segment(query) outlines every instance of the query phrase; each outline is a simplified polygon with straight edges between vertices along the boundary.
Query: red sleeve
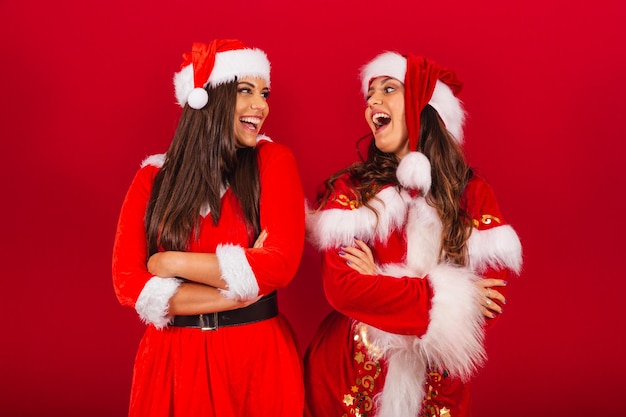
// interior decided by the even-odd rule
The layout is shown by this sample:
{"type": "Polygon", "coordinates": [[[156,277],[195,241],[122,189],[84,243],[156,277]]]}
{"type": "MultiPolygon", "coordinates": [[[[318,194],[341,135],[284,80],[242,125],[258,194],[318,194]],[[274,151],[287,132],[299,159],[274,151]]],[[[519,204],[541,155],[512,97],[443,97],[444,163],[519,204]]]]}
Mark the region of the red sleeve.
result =
{"type": "MultiPolygon", "coordinates": [[[[468,183],[463,198],[462,203],[472,219],[474,229],[472,234],[481,235],[491,234],[489,239],[474,239],[478,236],[471,238],[481,242],[470,246],[470,256],[476,257],[478,252],[483,261],[477,266],[483,278],[493,278],[508,281],[511,271],[518,271],[521,264],[521,248],[518,238],[506,222],[498,205],[494,190],[489,183],[479,176],[474,175],[468,183]],[[490,262],[484,262],[487,258],[490,262]]],[[[485,326],[488,330],[496,324],[501,315],[497,314],[494,319],[486,319],[485,326]]],[[[506,297],[507,287],[495,287],[495,289],[506,297]]],[[[503,305],[498,302],[503,309],[503,305]]]]}
{"type": "MultiPolygon", "coordinates": [[[[330,242],[342,242],[343,238],[329,240],[322,248],[322,276],[326,296],[330,304],[344,315],[391,333],[410,335],[422,335],[426,332],[429,322],[429,313],[433,292],[428,280],[414,277],[406,276],[406,271],[395,271],[394,276],[385,275],[387,272],[376,275],[362,275],[347,265],[344,259],[338,255],[340,243],[327,244],[330,242]]],[[[347,230],[342,231],[345,237],[354,236],[361,238],[366,229],[375,229],[378,218],[368,219],[363,213],[368,214],[370,210],[358,204],[349,176],[345,173],[335,181],[333,191],[319,213],[334,213],[340,215],[334,220],[315,220],[317,214],[311,215],[311,226],[317,229],[314,234],[324,233],[323,229],[333,232],[338,228],[346,227],[354,233],[347,236],[347,230]],[[357,219],[347,219],[343,214],[350,216],[355,215],[357,219]],[[332,229],[328,229],[327,221],[332,229]]],[[[387,200],[381,204],[387,210],[394,210],[387,200]]],[[[312,238],[314,245],[321,239],[312,238]]],[[[395,250],[390,248],[387,240],[386,250],[395,250]]]]}
{"type": "Polygon", "coordinates": [[[259,286],[259,294],[267,294],[275,289],[286,286],[294,277],[300,263],[304,245],[305,223],[305,202],[300,177],[295,159],[291,151],[286,146],[271,142],[264,142],[259,147],[259,166],[261,190],[260,203],[260,212],[261,228],[267,230],[268,236],[262,248],[257,249],[251,248],[245,250],[247,259],[259,286]]]}
{"type": "Polygon", "coordinates": [[[501,212],[496,199],[495,194],[491,186],[485,180],[475,174],[470,180],[467,185],[462,199],[461,204],[472,218],[473,222],[473,226],[480,230],[485,230],[506,224],[505,220],[501,212]]]}
{"type": "Polygon", "coordinates": [[[121,209],[114,241],[112,263],[113,282],[116,295],[121,304],[134,307],[138,297],[147,282],[153,275],[147,271],[147,247],[144,223],[144,218],[153,180],[158,169],[153,166],[146,166],[138,171],[133,180],[126,195],[121,209]]]}
{"type": "Polygon", "coordinates": [[[329,303],[336,309],[345,315],[388,332],[399,334],[421,336],[426,332],[430,319],[429,314],[433,293],[429,283],[426,279],[406,277],[399,278],[383,275],[362,275],[348,266],[338,254],[339,248],[326,250],[322,255],[322,273],[325,292],[329,303]]]}

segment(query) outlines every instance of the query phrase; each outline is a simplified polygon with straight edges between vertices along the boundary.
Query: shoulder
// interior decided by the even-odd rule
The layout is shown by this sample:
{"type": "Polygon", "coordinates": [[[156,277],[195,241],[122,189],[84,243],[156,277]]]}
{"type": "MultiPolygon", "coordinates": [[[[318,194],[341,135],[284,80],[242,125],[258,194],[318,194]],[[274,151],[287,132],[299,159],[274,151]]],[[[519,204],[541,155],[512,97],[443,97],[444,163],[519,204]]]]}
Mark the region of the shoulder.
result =
{"type": "Polygon", "coordinates": [[[295,163],[295,157],[291,149],[286,145],[273,141],[268,137],[263,135],[259,135],[256,147],[259,163],[261,167],[268,166],[276,162],[285,161],[285,163],[290,164],[295,163]]]}
{"type": "Polygon", "coordinates": [[[468,182],[466,186],[465,194],[494,194],[493,188],[489,182],[483,177],[481,175],[474,172],[468,182]]]}
{"type": "Polygon", "coordinates": [[[343,173],[332,182],[330,186],[327,181],[320,185],[317,192],[318,202],[328,192],[329,194],[322,207],[319,207],[320,210],[339,209],[353,210],[360,207],[359,199],[355,190],[355,184],[349,173],[343,173]]]}
{"type": "Polygon", "coordinates": [[[140,164],[139,168],[136,172],[132,182],[136,186],[141,186],[150,188],[153,181],[156,175],[161,168],[165,159],[165,154],[155,154],[144,158],[140,164]]]}
{"type": "Polygon", "coordinates": [[[467,184],[464,200],[466,212],[471,216],[474,229],[471,234],[468,243],[470,262],[477,271],[484,271],[488,267],[496,269],[507,268],[519,274],[522,263],[522,251],[520,239],[513,227],[506,222],[499,208],[492,186],[482,177],[474,174],[467,184]]]}
{"type": "Polygon", "coordinates": [[[162,167],[165,160],[165,155],[164,153],[162,154],[157,154],[151,155],[147,157],[141,162],[140,167],[143,168],[147,166],[151,166],[153,167],[160,168],[162,167]]]}
{"type": "Polygon", "coordinates": [[[141,163],[137,171],[136,171],[128,189],[126,198],[136,198],[147,199],[152,188],[153,182],[163,163],[164,159],[164,154],[160,154],[158,155],[152,155],[145,158],[141,163]]]}
{"type": "Polygon", "coordinates": [[[409,196],[392,186],[385,187],[378,192],[374,198],[368,200],[368,206],[362,205],[356,195],[354,182],[348,173],[343,173],[334,181],[328,197],[317,210],[309,210],[307,214],[307,239],[319,250],[350,244],[355,237],[367,241],[378,240],[382,242],[386,242],[390,233],[395,230],[401,228],[406,221],[407,203],[409,196]]]}
{"type": "Polygon", "coordinates": [[[471,216],[474,226],[480,229],[486,229],[501,225],[506,224],[498,204],[494,190],[490,183],[483,177],[474,173],[467,183],[462,200],[462,204],[467,213],[471,216]]]}
{"type": "Polygon", "coordinates": [[[165,153],[161,154],[157,154],[151,155],[147,157],[141,162],[139,170],[137,172],[135,179],[136,181],[140,180],[149,181],[151,184],[156,175],[162,167],[164,163],[165,159],[165,153]]]}
{"type": "Polygon", "coordinates": [[[259,135],[257,138],[257,143],[256,148],[259,155],[269,156],[273,155],[286,154],[292,154],[291,149],[287,146],[283,144],[273,141],[270,137],[263,135],[259,135]]]}

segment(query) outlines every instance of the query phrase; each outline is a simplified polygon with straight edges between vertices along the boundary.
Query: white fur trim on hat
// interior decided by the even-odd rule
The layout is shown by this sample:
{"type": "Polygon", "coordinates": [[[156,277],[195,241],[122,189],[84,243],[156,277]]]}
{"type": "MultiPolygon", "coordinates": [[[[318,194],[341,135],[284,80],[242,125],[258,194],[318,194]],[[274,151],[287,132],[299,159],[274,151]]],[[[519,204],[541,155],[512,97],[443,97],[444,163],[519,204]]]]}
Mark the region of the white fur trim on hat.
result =
{"type": "MultiPolygon", "coordinates": [[[[203,86],[204,88],[208,84],[215,86],[228,82],[233,81],[237,78],[248,77],[256,77],[263,78],[266,82],[268,87],[270,87],[270,64],[266,55],[261,49],[242,49],[219,52],[215,55],[215,62],[211,73],[208,79],[203,86]]],[[[187,103],[194,88],[194,80],[193,65],[189,64],[174,75],[175,95],[178,103],[182,108],[187,103]]]]}
{"type": "Polygon", "coordinates": [[[376,57],[363,67],[361,71],[361,81],[364,95],[366,96],[372,79],[382,76],[390,76],[404,83],[407,59],[396,52],[383,52],[376,57]]]}
{"type": "Polygon", "coordinates": [[[224,244],[217,247],[216,252],[222,277],[227,284],[227,290],[222,290],[222,294],[227,298],[241,301],[253,299],[258,295],[259,287],[255,276],[247,259],[244,249],[240,246],[229,244],[224,244]]]}
{"type": "Polygon", "coordinates": [[[444,82],[437,81],[434,91],[429,103],[438,113],[444,123],[446,128],[458,143],[463,143],[464,134],[463,129],[466,117],[466,113],[460,100],[455,96],[450,88],[444,82]]]}
{"type": "Polygon", "coordinates": [[[238,49],[217,53],[216,55],[214,67],[208,80],[208,84],[215,86],[232,81],[236,78],[249,77],[256,77],[264,79],[269,89],[270,85],[270,63],[265,53],[259,49],[238,49]]]}
{"type": "MultiPolygon", "coordinates": [[[[443,121],[447,129],[459,143],[463,143],[463,126],[466,118],[466,114],[461,101],[455,96],[450,88],[443,82],[437,81],[435,88],[429,103],[436,110],[443,121]]],[[[376,57],[362,68],[361,73],[361,81],[364,95],[366,96],[372,79],[382,76],[390,76],[399,80],[404,83],[405,79],[407,61],[405,57],[395,52],[384,52],[376,57]]]]}
{"type": "Polygon", "coordinates": [[[406,188],[420,190],[424,195],[427,194],[430,189],[432,183],[431,172],[431,165],[427,157],[422,152],[410,152],[401,159],[396,171],[396,175],[400,184],[406,188]]]}
{"type": "Polygon", "coordinates": [[[158,329],[164,328],[170,321],[172,317],[168,314],[169,302],[170,298],[175,294],[182,282],[182,280],[175,278],[163,278],[154,276],[146,283],[139,296],[135,304],[135,308],[142,321],[148,324],[152,324],[158,329]]]}

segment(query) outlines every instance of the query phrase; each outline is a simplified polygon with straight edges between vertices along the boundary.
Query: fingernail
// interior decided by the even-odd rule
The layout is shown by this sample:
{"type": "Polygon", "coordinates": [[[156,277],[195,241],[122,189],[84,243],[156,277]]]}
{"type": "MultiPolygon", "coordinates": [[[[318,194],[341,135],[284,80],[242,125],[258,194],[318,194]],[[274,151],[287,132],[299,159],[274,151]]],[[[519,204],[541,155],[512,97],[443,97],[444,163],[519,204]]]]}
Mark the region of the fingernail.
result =
{"type": "Polygon", "coordinates": [[[506,285],[509,283],[507,281],[503,281],[503,284],[506,285]]]}
{"type": "Polygon", "coordinates": [[[346,248],[346,245],[341,245],[340,247],[343,249],[344,248],[346,248]]]}
{"type": "Polygon", "coordinates": [[[341,256],[344,256],[345,254],[345,252],[344,251],[340,251],[337,253],[341,256]]]}
{"type": "Polygon", "coordinates": [[[346,261],[347,266],[348,265],[351,265],[351,262],[350,261],[346,261]]]}

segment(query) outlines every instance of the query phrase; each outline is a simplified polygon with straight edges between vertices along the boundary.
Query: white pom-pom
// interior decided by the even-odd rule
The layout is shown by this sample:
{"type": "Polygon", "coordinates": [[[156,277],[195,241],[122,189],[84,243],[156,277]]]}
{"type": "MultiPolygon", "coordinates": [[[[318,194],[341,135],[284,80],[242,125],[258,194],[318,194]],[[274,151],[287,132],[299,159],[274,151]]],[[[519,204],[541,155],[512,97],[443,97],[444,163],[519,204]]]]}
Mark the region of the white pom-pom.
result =
{"type": "Polygon", "coordinates": [[[406,188],[415,189],[419,189],[425,195],[430,189],[432,183],[431,174],[431,166],[429,160],[423,153],[417,152],[411,152],[404,156],[400,162],[397,169],[396,174],[400,184],[406,188]]]}
{"type": "Polygon", "coordinates": [[[208,95],[207,91],[203,88],[194,88],[190,93],[187,100],[189,106],[195,109],[202,109],[208,102],[208,95]]]}

